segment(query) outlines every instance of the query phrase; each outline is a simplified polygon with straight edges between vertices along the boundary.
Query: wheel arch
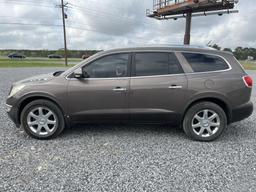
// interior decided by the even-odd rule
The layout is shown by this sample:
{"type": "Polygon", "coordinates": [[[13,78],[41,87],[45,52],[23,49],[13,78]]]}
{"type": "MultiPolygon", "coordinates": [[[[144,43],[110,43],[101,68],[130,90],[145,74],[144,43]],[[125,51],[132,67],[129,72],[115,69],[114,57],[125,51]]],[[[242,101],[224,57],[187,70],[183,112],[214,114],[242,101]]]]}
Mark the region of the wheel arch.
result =
{"type": "Polygon", "coordinates": [[[232,119],[232,115],[231,115],[232,113],[231,108],[227,101],[226,102],[223,98],[217,97],[202,97],[195,99],[190,102],[187,106],[184,113],[183,114],[183,118],[182,118],[183,120],[187,112],[191,107],[197,103],[202,102],[211,102],[216,104],[221,107],[224,111],[226,115],[228,124],[230,124],[232,119]]]}
{"type": "Polygon", "coordinates": [[[67,117],[66,119],[65,110],[64,112],[63,108],[59,102],[51,96],[46,94],[41,95],[33,94],[34,95],[30,95],[25,97],[20,101],[18,109],[18,120],[19,124],[21,121],[21,117],[20,117],[23,110],[26,105],[33,101],[38,100],[46,100],[50,101],[56,105],[61,111],[63,115],[66,122],[67,122],[67,117]]]}

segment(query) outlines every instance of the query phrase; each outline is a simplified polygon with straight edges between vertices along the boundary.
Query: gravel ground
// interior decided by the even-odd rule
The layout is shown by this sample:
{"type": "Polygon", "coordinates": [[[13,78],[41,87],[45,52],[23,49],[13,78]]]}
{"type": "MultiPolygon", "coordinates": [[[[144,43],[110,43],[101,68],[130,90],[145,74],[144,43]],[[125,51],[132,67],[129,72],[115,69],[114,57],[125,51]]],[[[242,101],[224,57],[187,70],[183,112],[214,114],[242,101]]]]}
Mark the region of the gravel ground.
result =
{"type": "MultiPolygon", "coordinates": [[[[160,125],[89,125],[81,127],[77,127],[67,130],[57,139],[48,141],[40,141],[28,137],[21,129],[17,129],[7,117],[4,103],[12,82],[36,74],[47,73],[56,69],[0,69],[0,129],[0,191],[110,191],[215,191],[233,191],[242,192],[255,191],[256,185],[256,112],[247,120],[229,126],[217,141],[210,143],[202,143],[189,140],[180,129],[160,125]]],[[[254,87],[252,99],[256,105],[256,91],[254,87]]],[[[248,72],[253,76],[256,82],[256,72],[248,72]]]]}

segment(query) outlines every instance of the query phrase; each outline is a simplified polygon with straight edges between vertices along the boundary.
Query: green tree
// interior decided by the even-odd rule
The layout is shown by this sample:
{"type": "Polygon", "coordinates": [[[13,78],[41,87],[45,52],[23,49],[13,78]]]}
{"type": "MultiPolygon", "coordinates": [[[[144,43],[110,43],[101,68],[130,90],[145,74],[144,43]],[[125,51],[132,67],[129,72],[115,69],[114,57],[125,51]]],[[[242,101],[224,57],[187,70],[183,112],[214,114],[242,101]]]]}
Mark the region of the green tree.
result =
{"type": "Polygon", "coordinates": [[[232,53],[233,52],[232,49],[228,48],[224,48],[223,51],[230,52],[232,53]]]}
{"type": "Polygon", "coordinates": [[[211,47],[217,50],[221,50],[221,47],[216,44],[212,45],[209,45],[209,47],[211,47]]]}

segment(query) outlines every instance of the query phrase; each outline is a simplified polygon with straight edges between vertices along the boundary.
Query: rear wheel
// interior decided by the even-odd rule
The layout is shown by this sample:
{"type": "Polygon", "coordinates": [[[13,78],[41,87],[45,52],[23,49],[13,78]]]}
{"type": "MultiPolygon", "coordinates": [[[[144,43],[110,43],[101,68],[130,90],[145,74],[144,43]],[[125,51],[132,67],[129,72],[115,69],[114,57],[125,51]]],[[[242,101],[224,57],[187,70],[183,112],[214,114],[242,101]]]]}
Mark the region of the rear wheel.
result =
{"type": "Polygon", "coordinates": [[[60,109],[53,102],[46,100],[35,100],[28,104],[23,110],[21,114],[21,124],[27,134],[28,134],[34,138],[41,139],[48,139],[53,138],[57,136],[63,131],[65,124],[63,115],[60,109]]]}
{"type": "Polygon", "coordinates": [[[219,137],[222,132],[227,126],[227,119],[226,115],[224,111],[221,107],[214,103],[210,102],[201,102],[192,106],[187,112],[183,121],[183,129],[186,134],[191,138],[194,140],[203,141],[210,141],[214,140],[219,137]]]}

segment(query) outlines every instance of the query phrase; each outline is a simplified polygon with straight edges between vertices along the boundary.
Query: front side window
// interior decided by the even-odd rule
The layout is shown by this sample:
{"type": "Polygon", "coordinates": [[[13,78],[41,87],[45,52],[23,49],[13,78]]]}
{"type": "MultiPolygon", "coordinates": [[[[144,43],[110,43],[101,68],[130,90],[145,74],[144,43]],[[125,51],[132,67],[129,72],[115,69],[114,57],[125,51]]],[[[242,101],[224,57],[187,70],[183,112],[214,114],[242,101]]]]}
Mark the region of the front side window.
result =
{"type": "Polygon", "coordinates": [[[194,72],[207,72],[216,71],[225,70],[229,68],[228,64],[221,58],[217,56],[204,54],[196,53],[182,53],[188,62],[191,66],[194,72]]]}
{"type": "Polygon", "coordinates": [[[126,77],[128,73],[127,72],[128,65],[129,59],[129,54],[115,54],[113,55],[109,55],[96,60],[89,64],[83,67],[83,72],[86,73],[89,78],[109,78],[126,77]]]}
{"type": "Polygon", "coordinates": [[[137,53],[136,52],[134,61],[135,65],[134,67],[135,69],[135,76],[147,76],[173,74],[177,74],[182,73],[182,70],[180,66],[179,62],[174,53],[159,53],[155,52],[157,53],[137,53]]]}

